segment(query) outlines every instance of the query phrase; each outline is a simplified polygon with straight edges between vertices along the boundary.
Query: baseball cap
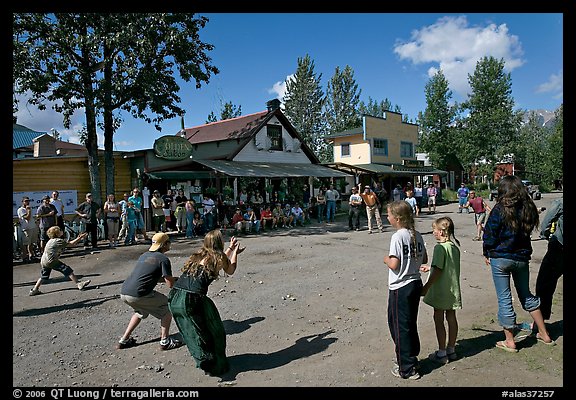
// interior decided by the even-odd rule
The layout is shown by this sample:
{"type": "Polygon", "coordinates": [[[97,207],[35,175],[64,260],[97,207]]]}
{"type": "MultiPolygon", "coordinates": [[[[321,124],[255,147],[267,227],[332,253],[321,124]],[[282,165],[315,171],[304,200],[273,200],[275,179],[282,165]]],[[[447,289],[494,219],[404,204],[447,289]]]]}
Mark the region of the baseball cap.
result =
{"type": "Polygon", "coordinates": [[[170,241],[169,237],[166,233],[160,232],[155,234],[152,238],[152,244],[149,249],[149,251],[158,251],[165,243],[170,241]]]}

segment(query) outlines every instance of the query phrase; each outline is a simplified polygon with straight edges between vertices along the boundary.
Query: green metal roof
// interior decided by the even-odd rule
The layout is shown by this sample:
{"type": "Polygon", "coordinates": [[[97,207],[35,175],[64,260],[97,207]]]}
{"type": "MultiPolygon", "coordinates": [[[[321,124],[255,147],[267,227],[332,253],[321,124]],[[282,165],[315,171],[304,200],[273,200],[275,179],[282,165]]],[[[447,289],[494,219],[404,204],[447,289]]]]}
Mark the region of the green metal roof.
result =
{"type": "Polygon", "coordinates": [[[343,170],[355,171],[359,170],[370,173],[389,175],[431,175],[435,174],[444,176],[448,174],[447,171],[437,169],[431,166],[413,167],[398,165],[389,165],[373,163],[363,164],[353,164],[338,163],[334,164],[328,164],[343,170]]]}
{"type": "Polygon", "coordinates": [[[310,176],[317,177],[346,177],[350,174],[317,164],[287,163],[246,162],[219,160],[196,160],[196,162],[210,168],[229,176],[245,177],[267,177],[271,178],[306,177],[310,176]]]}

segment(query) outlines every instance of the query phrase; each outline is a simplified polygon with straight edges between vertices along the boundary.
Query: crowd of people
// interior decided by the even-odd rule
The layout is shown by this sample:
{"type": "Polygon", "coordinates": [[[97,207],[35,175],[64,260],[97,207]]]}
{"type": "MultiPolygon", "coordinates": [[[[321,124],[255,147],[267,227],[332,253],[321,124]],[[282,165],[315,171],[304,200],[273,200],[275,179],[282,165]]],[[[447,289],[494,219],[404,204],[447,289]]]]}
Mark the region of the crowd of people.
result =
{"type": "MultiPolygon", "coordinates": [[[[49,279],[53,269],[74,281],[80,291],[90,284],[90,280],[79,280],[72,269],[59,259],[66,247],[91,240],[92,248],[96,248],[95,223],[103,212],[106,218],[109,245],[114,248],[123,236],[127,245],[134,243],[138,232],[151,243],[149,250],[139,257],[132,272],[123,283],[119,297],[134,311],[116,349],[127,349],[137,344],[132,334],[141,321],[151,315],[160,321],[160,350],[170,350],[186,345],[197,366],[209,375],[220,376],[230,369],[226,355],[226,335],[219,312],[208,294],[208,286],[221,275],[233,275],[237,268],[239,254],[243,252],[236,234],[303,225],[312,218],[310,205],[315,205],[317,222],[334,221],[334,206],[330,204],[341,197],[332,185],[327,191],[321,188],[315,200],[292,205],[276,202],[273,208],[259,199],[243,198],[228,223],[226,215],[221,220],[216,213],[218,205],[210,196],[204,196],[202,216],[194,200],[189,200],[180,189],[174,198],[170,190],[164,197],[156,190],[151,200],[154,236],[148,240],[142,217],[142,201],[138,187],[117,203],[111,193],[102,207],[93,200],[90,192],[74,212],[85,221],[86,230],[72,241],[64,240],[59,218],[64,212],[56,192],[44,198],[33,219],[28,197],[23,198],[18,213],[24,237],[23,246],[29,260],[35,257],[32,245],[37,239],[42,253],[40,277],[30,292],[31,296],[42,294],[39,287],[49,279]],[[165,254],[172,248],[168,233],[171,220],[175,223],[176,232],[191,237],[204,235],[202,246],[188,258],[177,277],[173,275],[170,259],[165,254]],[[230,224],[235,232],[226,248],[222,231],[230,224]],[[168,297],[154,289],[159,282],[165,283],[170,290],[168,297]],[[181,338],[169,334],[172,318],[176,322],[181,338]]],[[[402,379],[420,379],[418,315],[421,300],[432,308],[438,349],[428,356],[429,360],[443,365],[458,359],[457,349],[458,325],[456,310],[462,309],[460,278],[460,243],[456,236],[453,218],[441,216],[432,222],[432,233],[437,242],[429,259],[422,235],[416,228],[415,219],[421,207],[415,195],[416,189],[408,185],[397,200],[388,201],[368,185],[359,185],[350,191],[348,221],[350,230],[359,230],[360,208],[365,207],[369,234],[375,225],[384,232],[380,211],[385,205],[388,222],[393,229],[389,249],[382,260],[388,268],[388,301],[387,318],[396,356],[391,374],[402,379]],[[422,281],[422,273],[429,273],[426,283],[422,281]]],[[[542,222],[540,236],[550,242],[538,274],[535,295],[531,292],[529,282],[529,262],[532,254],[531,233],[540,226],[539,211],[518,176],[503,176],[499,182],[497,203],[491,208],[463,183],[458,193],[458,214],[473,209],[477,230],[475,240],[481,240],[486,265],[490,267],[496,295],[498,321],[505,337],[495,343],[495,347],[511,353],[518,351],[515,335],[519,330],[529,330],[537,341],[548,346],[555,346],[545,322],[551,317],[553,295],[559,278],[563,275],[563,200],[556,200],[542,222]],[[532,318],[532,323],[519,323],[513,306],[511,278],[522,307],[532,318]]],[[[429,213],[435,213],[434,191],[428,188],[429,213]]]]}

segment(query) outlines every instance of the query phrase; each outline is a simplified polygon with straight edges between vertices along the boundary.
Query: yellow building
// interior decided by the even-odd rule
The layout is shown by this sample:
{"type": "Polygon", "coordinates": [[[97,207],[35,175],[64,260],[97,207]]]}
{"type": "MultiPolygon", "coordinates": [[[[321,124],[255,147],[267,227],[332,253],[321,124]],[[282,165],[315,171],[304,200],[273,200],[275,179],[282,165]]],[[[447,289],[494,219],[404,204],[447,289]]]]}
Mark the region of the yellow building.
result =
{"type": "Polygon", "coordinates": [[[437,170],[431,166],[425,166],[423,161],[417,159],[415,149],[418,143],[418,125],[402,121],[402,115],[395,112],[387,111],[382,118],[365,115],[361,118],[363,126],[327,136],[327,140],[333,145],[334,162],[327,165],[354,174],[348,187],[359,183],[366,184],[382,183],[385,189],[390,193],[395,185],[400,184],[403,188],[407,182],[416,183],[426,183],[434,181],[437,185],[441,186],[441,177],[447,175],[446,171],[437,170]]]}

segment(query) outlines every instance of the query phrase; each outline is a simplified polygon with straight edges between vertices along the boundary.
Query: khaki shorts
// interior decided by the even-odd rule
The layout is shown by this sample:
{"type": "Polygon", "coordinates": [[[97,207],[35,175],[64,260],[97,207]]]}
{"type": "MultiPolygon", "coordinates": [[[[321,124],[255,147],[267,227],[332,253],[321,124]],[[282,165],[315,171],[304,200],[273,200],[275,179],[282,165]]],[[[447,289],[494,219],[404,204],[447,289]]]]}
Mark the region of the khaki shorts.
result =
{"type": "Polygon", "coordinates": [[[146,319],[148,315],[152,315],[158,319],[162,319],[166,314],[170,312],[168,306],[168,298],[163,294],[153,290],[150,294],[142,297],[137,297],[121,294],[120,297],[125,303],[132,307],[134,311],[141,319],[146,319]]]}
{"type": "Polygon", "coordinates": [[[37,243],[39,238],[39,230],[37,227],[33,227],[22,231],[23,232],[22,239],[22,245],[25,246],[35,243],[37,243]]]}

